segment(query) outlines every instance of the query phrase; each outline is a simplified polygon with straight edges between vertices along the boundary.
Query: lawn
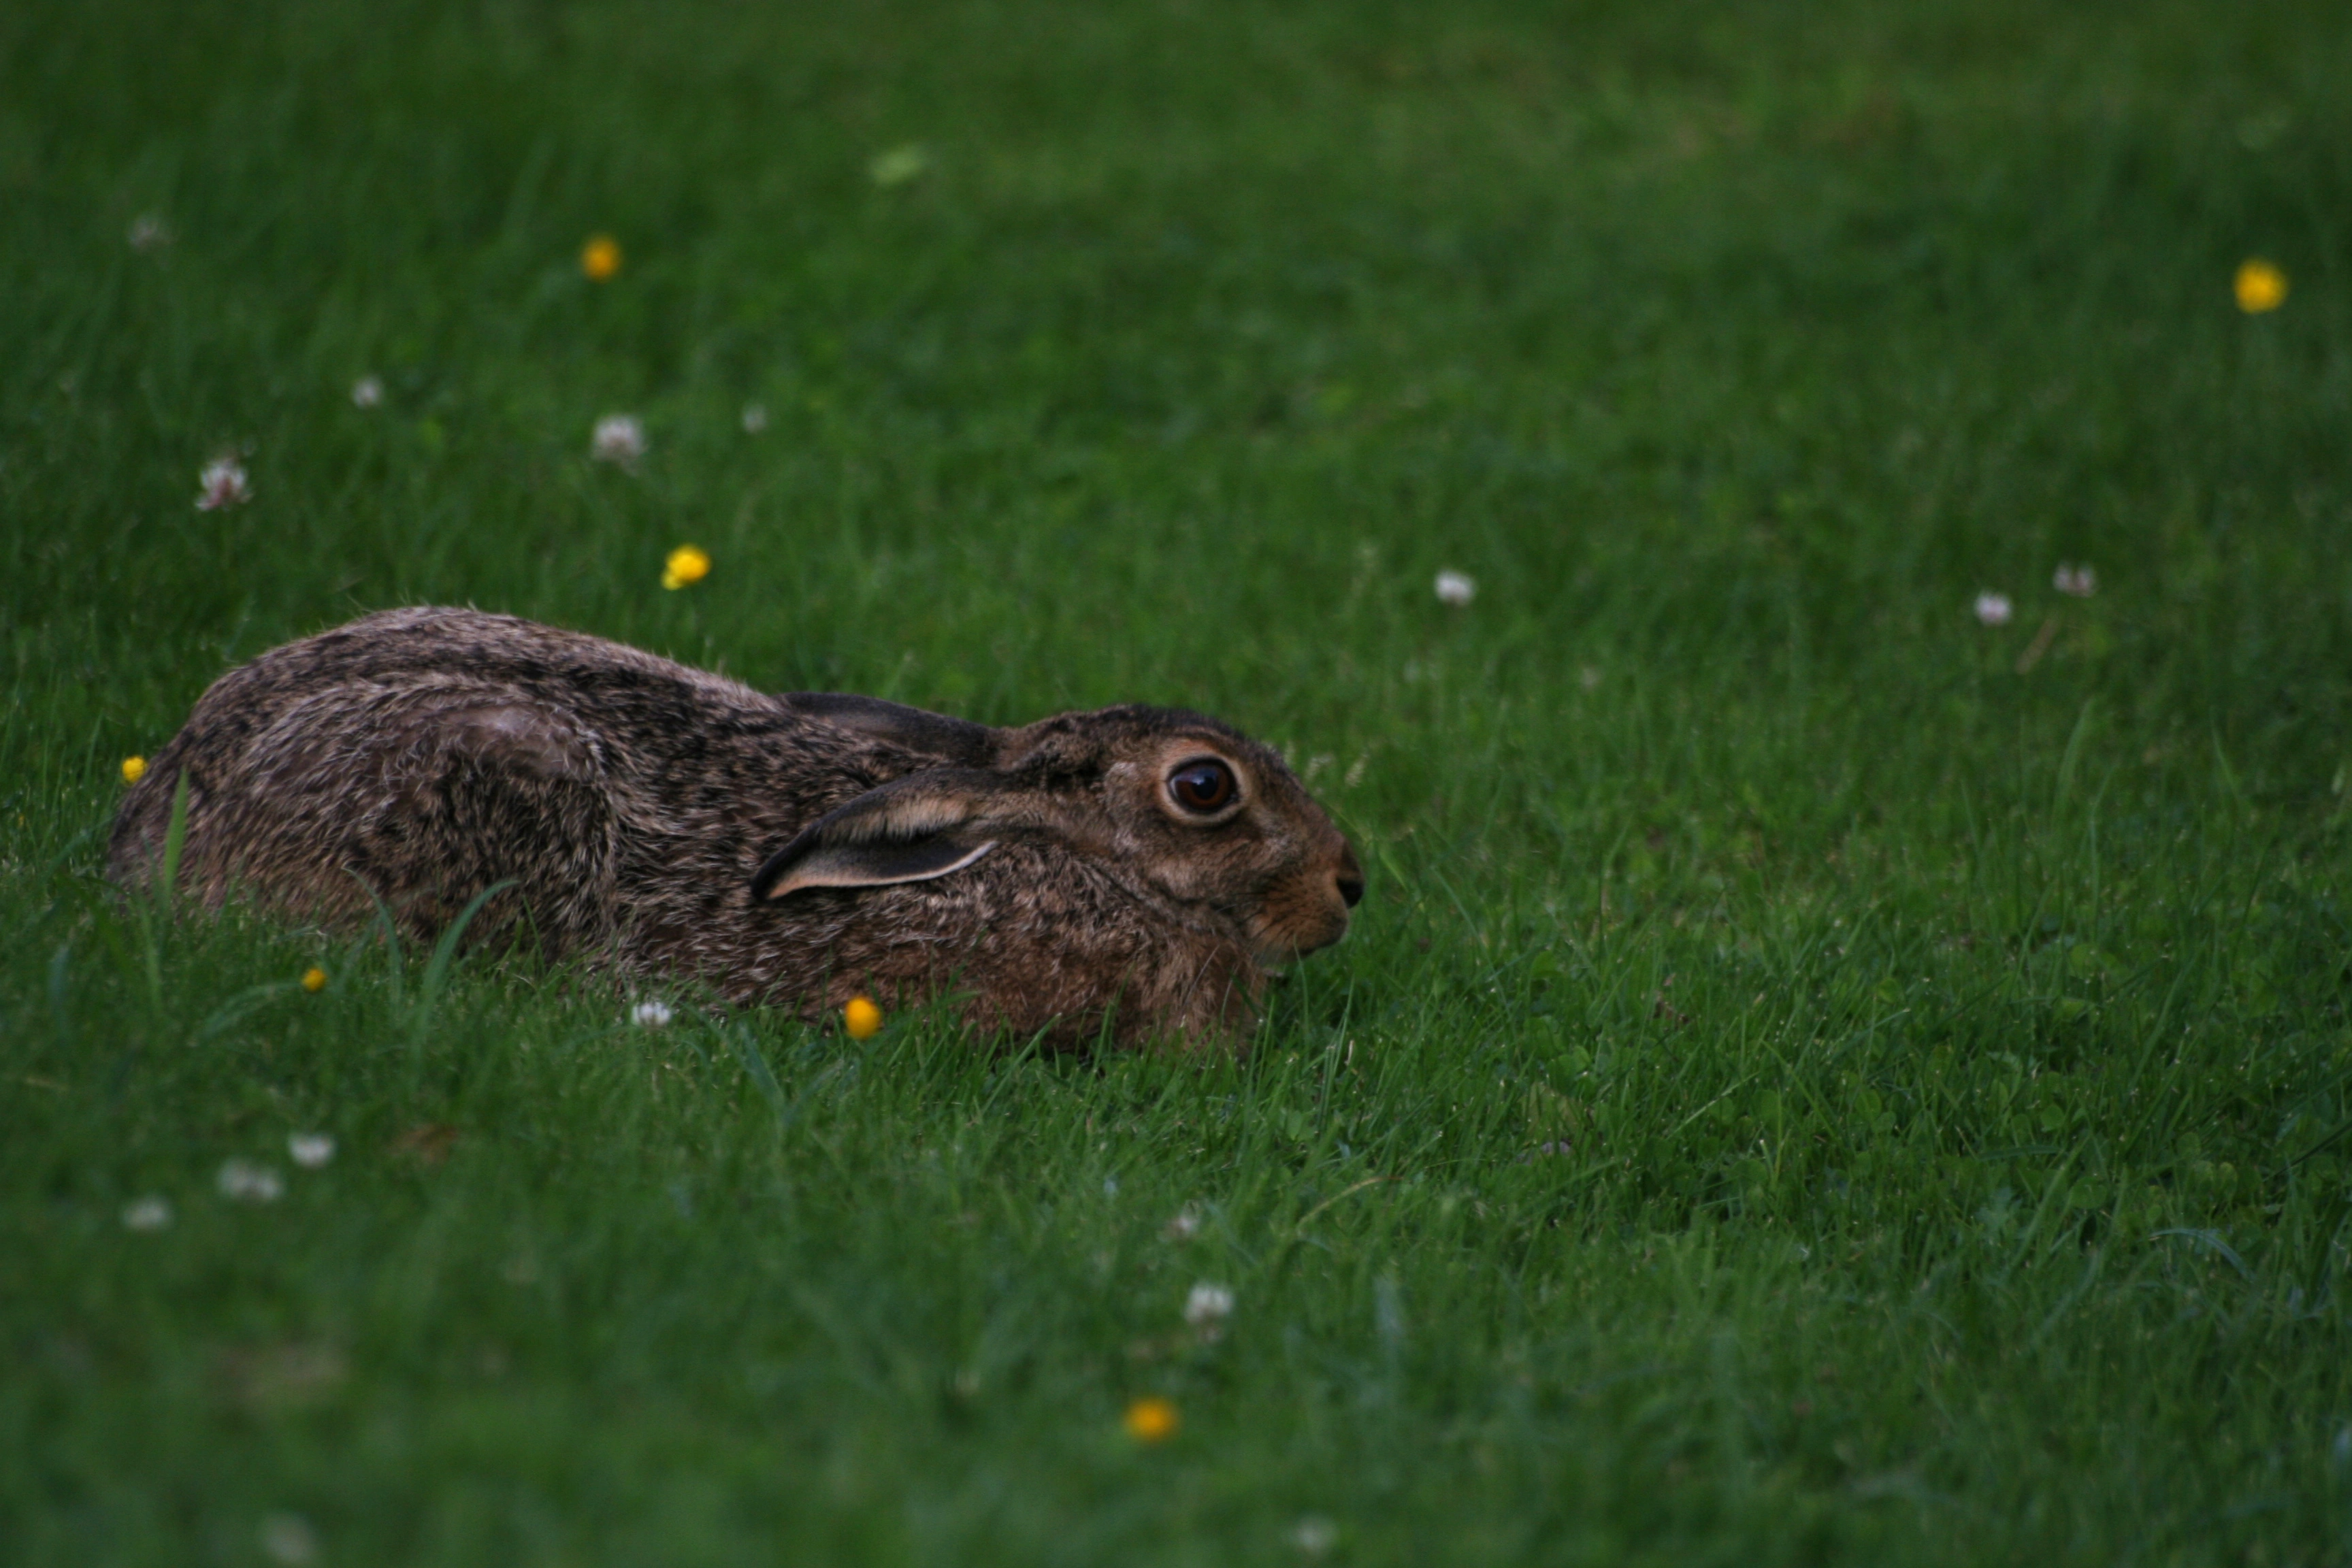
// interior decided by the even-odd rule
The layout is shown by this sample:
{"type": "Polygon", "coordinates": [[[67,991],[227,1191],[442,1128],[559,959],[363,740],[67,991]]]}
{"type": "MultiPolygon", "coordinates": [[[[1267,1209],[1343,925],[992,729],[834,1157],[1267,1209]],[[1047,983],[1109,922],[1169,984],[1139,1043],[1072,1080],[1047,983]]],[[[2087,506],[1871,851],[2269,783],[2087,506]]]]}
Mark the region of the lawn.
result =
{"type": "Polygon", "coordinates": [[[892,4],[23,1],[0,31],[0,1541],[21,1563],[2318,1563],[2352,1559],[2352,36],[2336,4],[1570,5],[892,4]],[[855,689],[1000,723],[1125,700],[1196,706],[1281,746],[1357,843],[1372,884],[1348,942],[1297,967],[1246,1057],[1053,1057],[909,1013],[868,1041],[670,992],[667,1028],[590,973],[117,903],[100,871],[126,757],[154,752],[224,668],[371,608],[467,602],[621,638],[776,689],[855,689]],[[2232,281],[2256,258],[2286,280],[2275,310],[2243,310],[2232,281]],[[636,416],[643,457],[599,461],[593,429],[636,416]],[[199,470],[231,458],[245,497],[199,510],[199,470]],[[669,552],[691,542],[709,575],[665,589],[669,552]]]}

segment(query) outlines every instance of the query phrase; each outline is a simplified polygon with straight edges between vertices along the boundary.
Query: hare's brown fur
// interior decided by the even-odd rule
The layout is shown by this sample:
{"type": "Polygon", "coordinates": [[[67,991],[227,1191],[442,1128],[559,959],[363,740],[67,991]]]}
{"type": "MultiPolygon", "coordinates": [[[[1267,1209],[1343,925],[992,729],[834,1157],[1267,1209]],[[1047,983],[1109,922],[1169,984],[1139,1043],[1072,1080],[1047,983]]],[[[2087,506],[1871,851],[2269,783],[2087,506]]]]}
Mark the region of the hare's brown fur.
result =
{"type": "Polygon", "coordinates": [[[181,777],[189,784],[182,882],[212,907],[239,894],[330,927],[357,928],[382,905],[417,937],[436,933],[480,890],[510,879],[467,936],[510,936],[643,977],[688,976],[741,1004],[782,1004],[814,1016],[864,991],[891,1007],[953,992],[976,1023],[1078,1043],[1111,1024],[1117,1039],[1237,1037],[1254,1022],[1268,964],[1339,939],[1361,881],[1349,845],[1274,753],[1216,721],[1180,710],[1117,707],[1001,731],[851,696],[774,696],[608,641],[467,609],[384,611],[266,654],[215,681],[124,802],[111,838],[110,874],[127,886],[154,875],[181,777]],[[1161,775],[1193,755],[1223,760],[1246,785],[1241,805],[1205,826],[1167,803],[1161,775]]]}

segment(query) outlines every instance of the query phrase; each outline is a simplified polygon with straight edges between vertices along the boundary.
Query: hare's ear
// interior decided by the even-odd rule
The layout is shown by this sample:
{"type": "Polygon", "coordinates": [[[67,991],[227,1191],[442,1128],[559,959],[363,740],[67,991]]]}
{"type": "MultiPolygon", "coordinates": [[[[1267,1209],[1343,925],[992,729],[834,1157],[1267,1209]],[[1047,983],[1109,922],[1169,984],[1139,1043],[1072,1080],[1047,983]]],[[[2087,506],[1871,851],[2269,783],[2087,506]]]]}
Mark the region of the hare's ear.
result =
{"type": "Polygon", "coordinates": [[[931,879],[971,865],[995,847],[996,839],[984,830],[985,820],[1003,784],[992,775],[965,769],[941,769],[909,776],[865,793],[811,824],[761,866],[750,884],[753,902],[776,900],[808,888],[861,888],[931,879]]]}
{"type": "Polygon", "coordinates": [[[1000,733],[988,726],[873,698],[851,694],[797,692],[784,694],[782,700],[796,712],[902,747],[972,766],[982,766],[993,760],[1000,733]]]}

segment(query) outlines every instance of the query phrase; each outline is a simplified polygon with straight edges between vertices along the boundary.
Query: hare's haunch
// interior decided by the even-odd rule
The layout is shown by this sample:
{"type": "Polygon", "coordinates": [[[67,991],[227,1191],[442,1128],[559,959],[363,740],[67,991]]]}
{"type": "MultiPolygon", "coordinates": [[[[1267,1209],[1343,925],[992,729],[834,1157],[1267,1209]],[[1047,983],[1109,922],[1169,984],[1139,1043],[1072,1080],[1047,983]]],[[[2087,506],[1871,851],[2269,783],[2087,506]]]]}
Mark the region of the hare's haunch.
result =
{"type": "Polygon", "coordinates": [[[416,937],[438,932],[481,890],[509,880],[469,929],[644,975],[699,979],[732,1001],[823,1012],[864,991],[892,1006],[953,993],[976,1023],[1082,1043],[1110,1025],[1117,1039],[1237,1037],[1254,1022],[1268,967],[1339,940],[1363,884],[1351,847],[1276,753],[1215,721],[1185,711],[1127,705],[1001,730],[856,695],[772,695],[608,641],[469,609],[415,608],[380,613],[266,654],[216,680],[125,800],[112,835],[109,871],[125,886],[149,879],[160,861],[178,780],[188,781],[183,883],[212,907],[238,895],[332,927],[356,928],[383,905],[416,937]]]}

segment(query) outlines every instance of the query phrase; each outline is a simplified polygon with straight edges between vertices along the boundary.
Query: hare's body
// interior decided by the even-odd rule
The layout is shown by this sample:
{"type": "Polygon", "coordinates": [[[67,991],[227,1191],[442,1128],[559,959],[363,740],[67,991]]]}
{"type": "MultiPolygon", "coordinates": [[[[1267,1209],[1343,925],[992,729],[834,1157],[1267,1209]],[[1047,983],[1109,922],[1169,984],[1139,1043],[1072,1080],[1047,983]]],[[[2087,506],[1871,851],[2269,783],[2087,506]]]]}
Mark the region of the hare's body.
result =
{"type": "Polygon", "coordinates": [[[1084,1039],[1113,1016],[1118,1036],[1232,1034],[1253,1019],[1266,962],[1336,940],[1360,880],[1347,845],[1269,752],[1198,715],[1120,708],[1002,731],[854,697],[777,697],[601,639],[474,611],[415,609],[383,613],[271,652],[218,679],[124,803],[111,842],[110,874],[126,884],[150,877],[162,854],[178,778],[189,781],[182,883],[212,906],[240,894],[331,927],[356,928],[383,906],[417,937],[441,931],[480,890],[509,879],[474,928],[639,974],[698,979],[736,1002],[827,1010],[860,991],[898,1005],[953,990],[979,1023],[1084,1039]],[[1238,805],[1202,830],[1165,799],[1160,824],[1128,800],[1155,758],[1230,759],[1272,829],[1244,832],[1238,805]]]}

